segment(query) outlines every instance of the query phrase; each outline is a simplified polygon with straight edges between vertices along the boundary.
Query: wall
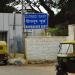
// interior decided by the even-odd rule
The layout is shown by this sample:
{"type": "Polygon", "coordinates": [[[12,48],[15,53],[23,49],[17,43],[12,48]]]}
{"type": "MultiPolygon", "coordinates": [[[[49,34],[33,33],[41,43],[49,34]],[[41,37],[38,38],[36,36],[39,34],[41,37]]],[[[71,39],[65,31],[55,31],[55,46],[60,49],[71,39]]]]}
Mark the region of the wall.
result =
{"type": "Polygon", "coordinates": [[[28,60],[56,60],[57,53],[59,49],[59,43],[64,40],[66,40],[66,35],[65,37],[61,36],[62,37],[58,36],[60,37],[55,36],[57,37],[53,36],[55,37],[47,36],[37,36],[35,37],[28,37],[25,39],[26,45],[26,51],[28,60]]]}
{"type": "MultiPolygon", "coordinates": [[[[8,46],[12,47],[11,46],[11,45],[13,41],[13,37],[15,36],[17,40],[15,41],[18,42],[18,40],[20,44],[22,42],[22,15],[20,14],[15,14],[15,23],[16,27],[15,25],[15,31],[13,30],[14,20],[14,14],[12,13],[0,13],[0,32],[2,32],[6,31],[7,33],[7,38],[8,46]],[[20,39],[21,41],[19,41],[20,39]]],[[[10,49],[11,49],[12,48],[10,48],[10,49]]]]}
{"type": "Polygon", "coordinates": [[[23,33],[22,26],[23,28],[22,21],[22,15],[20,14],[15,14],[15,30],[13,30],[14,20],[14,14],[9,13],[8,20],[9,18],[9,23],[8,21],[9,25],[9,31],[8,29],[9,33],[9,40],[10,52],[14,52],[14,50],[17,52],[19,52],[19,50],[22,50],[23,52],[23,46],[22,41],[23,43],[22,38],[23,40],[22,35],[22,31],[23,33]],[[14,49],[14,45],[16,48],[14,49]],[[16,45],[13,44],[16,43],[16,45]],[[20,46],[20,47],[19,48],[19,46],[20,46]]]}
{"type": "MultiPolygon", "coordinates": [[[[23,47],[22,38],[22,30],[23,32],[22,27],[22,15],[21,14],[17,14],[16,12],[15,17],[15,23],[16,27],[15,25],[15,31],[13,30],[14,20],[14,14],[12,13],[0,13],[0,31],[2,32],[3,31],[7,31],[8,32],[7,36],[7,40],[8,44],[10,50],[14,51],[13,48],[13,43],[14,37],[16,37],[16,41],[18,44],[17,43],[18,46],[17,45],[18,49],[16,50],[20,49],[21,51],[23,47]],[[19,48],[20,45],[22,47],[19,48]]],[[[41,35],[41,34],[43,30],[39,29],[41,30],[31,30],[30,33],[31,31],[30,35],[32,36],[36,36],[39,35],[37,36],[41,35]]],[[[28,29],[28,31],[29,31],[29,30],[28,29]]]]}
{"type": "MultiPolygon", "coordinates": [[[[37,38],[37,35],[39,35],[42,33],[38,32],[40,30],[32,30],[31,33],[32,31],[32,35],[33,35],[36,37],[28,37],[25,39],[26,45],[26,50],[27,56],[29,60],[44,60],[42,59],[49,60],[55,60],[56,58],[56,57],[58,50],[59,46],[58,48],[59,45],[59,42],[63,40],[66,40],[67,37],[63,37],[62,36],[60,37],[43,36],[38,36],[37,38]]],[[[14,21],[14,15],[11,13],[0,13],[0,31],[7,31],[8,33],[8,42],[11,48],[13,45],[13,37],[14,33],[13,29],[14,21]]],[[[21,14],[17,14],[15,15],[15,19],[16,31],[15,29],[16,32],[15,33],[16,39],[18,43],[18,47],[21,47],[17,49],[22,49],[23,48],[22,45],[22,22],[21,18],[22,20],[22,15],[21,14]]],[[[72,25],[70,29],[72,29],[72,30],[68,32],[70,32],[69,35],[70,37],[67,38],[71,39],[72,38],[73,39],[74,34],[72,33],[70,33],[74,31],[73,30],[72,27],[73,29],[72,25]]],[[[13,51],[13,48],[12,49],[13,51]]]]}

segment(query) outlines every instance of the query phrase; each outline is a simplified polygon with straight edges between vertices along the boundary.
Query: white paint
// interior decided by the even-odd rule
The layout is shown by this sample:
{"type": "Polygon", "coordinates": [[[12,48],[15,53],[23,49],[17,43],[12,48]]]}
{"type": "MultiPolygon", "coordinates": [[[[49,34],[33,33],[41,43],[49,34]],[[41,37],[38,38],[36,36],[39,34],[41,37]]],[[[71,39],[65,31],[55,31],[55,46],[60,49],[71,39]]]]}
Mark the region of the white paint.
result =
{"type": "Polygon", "coordinates": [[[57,55],[57,53],[59,49],[59,43],[64,40],[66,40],[66,37],[58,37],[44,36],[41,36],[37,37],[32,37],[26,38],[25,42],[26,40],[26,48],[27,56],[28,60],[55,60],[57,55]]]}

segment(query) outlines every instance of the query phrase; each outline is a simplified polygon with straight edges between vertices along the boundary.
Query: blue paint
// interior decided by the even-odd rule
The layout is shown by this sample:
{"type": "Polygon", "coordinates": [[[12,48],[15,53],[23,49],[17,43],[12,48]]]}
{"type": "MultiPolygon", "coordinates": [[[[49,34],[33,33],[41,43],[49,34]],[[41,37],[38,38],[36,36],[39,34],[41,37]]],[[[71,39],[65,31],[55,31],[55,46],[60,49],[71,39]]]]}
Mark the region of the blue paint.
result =
{"type": "Polygon", "coordinates": [[[24,21],[25,29],[47,29],[48,27],[48,15],[44,13],[36,13],[32,14],[34,13],[30,13],[28,14],[24,14],[24,21]]]}

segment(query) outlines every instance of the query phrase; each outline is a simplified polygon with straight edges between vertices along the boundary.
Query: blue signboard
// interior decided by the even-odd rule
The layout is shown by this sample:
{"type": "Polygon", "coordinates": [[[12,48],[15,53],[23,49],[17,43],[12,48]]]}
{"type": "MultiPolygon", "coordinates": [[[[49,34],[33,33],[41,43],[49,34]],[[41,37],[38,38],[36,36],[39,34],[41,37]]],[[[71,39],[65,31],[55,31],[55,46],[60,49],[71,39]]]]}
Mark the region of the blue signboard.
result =
{"type": "Polygon", "coordinates": [[[48,27],[48,15],[44,13],[33,13],[35,14],[30,13],[28,14],[24,14],[24,21],[25,29],[47,29],[48,27]]]}

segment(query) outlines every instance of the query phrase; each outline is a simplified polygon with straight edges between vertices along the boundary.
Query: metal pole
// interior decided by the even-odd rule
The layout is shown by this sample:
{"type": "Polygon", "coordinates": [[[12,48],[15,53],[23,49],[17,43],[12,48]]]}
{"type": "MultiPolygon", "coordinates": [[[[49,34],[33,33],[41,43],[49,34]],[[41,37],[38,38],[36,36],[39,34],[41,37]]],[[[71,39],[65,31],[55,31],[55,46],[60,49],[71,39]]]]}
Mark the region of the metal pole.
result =
{"type": "Polygon", "coordinates": [[[13,20],[14,20],[13,23],[13,38],[14,48],[13,46],[14,50],[14,57],[16,57],[16,45],[17,47],[16,42],[16,30],[15,25],[16,27],[15,22],[15,13],[17,12],[13,12],[13,17],[14,15],[13,20]]]}
{"type": "Polygon", "coordinates": [[[26,51],[25,43],[25,39],[24,28],[24,18],[23,13],[24,15],[23,8],[23,0],[22,1],[22,24],[23,30],[22,34],[23,38],[23,43],[24,55],[24,59],[27,60],[26,51]]]}

